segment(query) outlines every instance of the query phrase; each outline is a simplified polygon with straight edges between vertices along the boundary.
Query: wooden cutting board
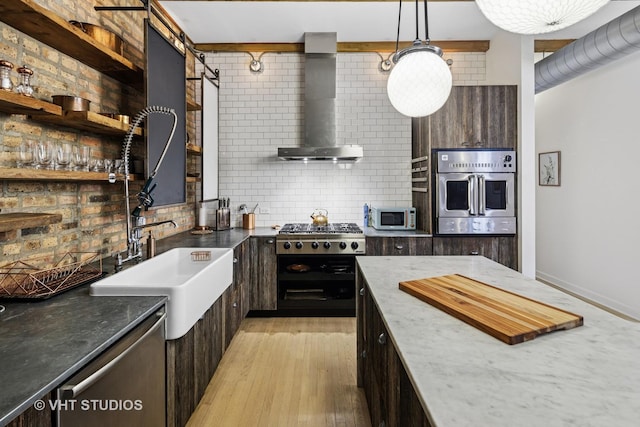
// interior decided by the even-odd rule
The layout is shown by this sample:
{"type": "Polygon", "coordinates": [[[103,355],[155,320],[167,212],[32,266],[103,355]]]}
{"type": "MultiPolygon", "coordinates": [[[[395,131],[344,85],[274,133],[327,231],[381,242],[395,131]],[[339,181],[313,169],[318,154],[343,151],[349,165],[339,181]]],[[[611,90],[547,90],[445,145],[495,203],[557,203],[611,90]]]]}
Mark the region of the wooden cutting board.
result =
{"type": "Polygon", "coordinates": [[[549,332],[577,327],[583,325],[583,317],[487,284],[459,274],[448,275],[403,282],[399,282],[400,289],[481,330],[510,345],[534,339],[537,336],[549,332]]]}

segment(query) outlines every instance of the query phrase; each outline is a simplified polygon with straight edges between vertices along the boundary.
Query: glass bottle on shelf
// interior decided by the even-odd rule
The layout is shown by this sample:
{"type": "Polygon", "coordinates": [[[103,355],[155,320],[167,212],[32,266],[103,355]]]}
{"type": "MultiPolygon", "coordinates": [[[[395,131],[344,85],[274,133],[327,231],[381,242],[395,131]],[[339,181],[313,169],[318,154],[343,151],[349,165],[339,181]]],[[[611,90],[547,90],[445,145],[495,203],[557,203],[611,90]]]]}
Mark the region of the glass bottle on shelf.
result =
{"type": "Polygon", "coordinates": [[[0,89],[10,91],[13,89],[13,84],[10,77],[10,73],[14,66],[11,62],[4,60],[0,60],[0,89]]]}
{"type": "Polygon", "coordinates": [[[34,72],[25,65],[24,65],[16,70],[20,75],[20,84],[16,87],[16,91],[21,94],[27,96],[32,96],[34,91],[30,81],[34,72]]]}

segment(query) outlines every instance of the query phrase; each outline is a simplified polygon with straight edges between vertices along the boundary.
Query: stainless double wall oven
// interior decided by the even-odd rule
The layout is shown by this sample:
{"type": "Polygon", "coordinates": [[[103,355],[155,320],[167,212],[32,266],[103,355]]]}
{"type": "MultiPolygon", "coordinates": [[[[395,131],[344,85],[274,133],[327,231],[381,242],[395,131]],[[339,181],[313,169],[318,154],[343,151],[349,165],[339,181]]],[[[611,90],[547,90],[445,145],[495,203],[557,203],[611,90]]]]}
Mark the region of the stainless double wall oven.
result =
{"type": "Polygon", "coordinates": [[[460,149],[458,150],[436,150],[432,152],[433,166],[433,197],[432,202],[435,221],[435,233],[440,235],[455,234],[478,234],[511,235],[516,233],[515,183],[516,161],[516,151],[496,149],[460,149]]]}

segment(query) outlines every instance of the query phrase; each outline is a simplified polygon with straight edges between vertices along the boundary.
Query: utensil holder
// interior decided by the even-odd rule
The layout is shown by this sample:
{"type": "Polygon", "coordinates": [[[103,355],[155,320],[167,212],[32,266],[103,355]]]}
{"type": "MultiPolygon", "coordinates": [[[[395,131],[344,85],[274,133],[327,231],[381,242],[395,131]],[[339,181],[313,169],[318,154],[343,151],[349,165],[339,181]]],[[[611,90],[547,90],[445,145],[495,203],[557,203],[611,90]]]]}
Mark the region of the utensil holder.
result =
{"type": "Polygon", "coordinates": [[[248,214],[243,214],[242,218],[243,222],[243,228],[246,229],[254,229],[255,227],[255,214],[253,213],[246,213],[248,214]]]}

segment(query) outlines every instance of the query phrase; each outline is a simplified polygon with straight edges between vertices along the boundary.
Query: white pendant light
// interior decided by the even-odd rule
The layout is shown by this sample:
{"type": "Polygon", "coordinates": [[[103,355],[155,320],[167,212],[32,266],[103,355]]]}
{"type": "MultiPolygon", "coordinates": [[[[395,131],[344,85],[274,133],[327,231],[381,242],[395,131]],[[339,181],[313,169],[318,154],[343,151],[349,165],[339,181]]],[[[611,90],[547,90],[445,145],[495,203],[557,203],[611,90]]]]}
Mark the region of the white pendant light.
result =
{"type": "Polygon", "coordinates": [[[562,29],[580,21],[589,16],[606,4],[610,0],[475,0],[478,6],[487,19],[497,26],[507,31],[520,34],[542,34],[562,29]]]}
{"type": "MultiPolygon", "coordinates": [[[[387,91],[389,99],[394,108],[402,114],[411,117],[426,117],[441,108],[449,97],[452,85],[452,78],[450,70],[447,64],[442,58],[442,50],[438,47],[429,45],[428,30],[427,5],[425,0],[425,23],[426,41],[424,45],[416,33],[416,39],[412,46],[396,53],[393,57],[393,61],[396,65],[392,69],[387,82],[387,91]]],[[[398,45],[400,24],[401,4],[400,0],[400,10],[398,22],[398,38],[396,46],[398,45]]],[[[418,26],[418,0],[416,0],[416,30],[418,26]]]]}

